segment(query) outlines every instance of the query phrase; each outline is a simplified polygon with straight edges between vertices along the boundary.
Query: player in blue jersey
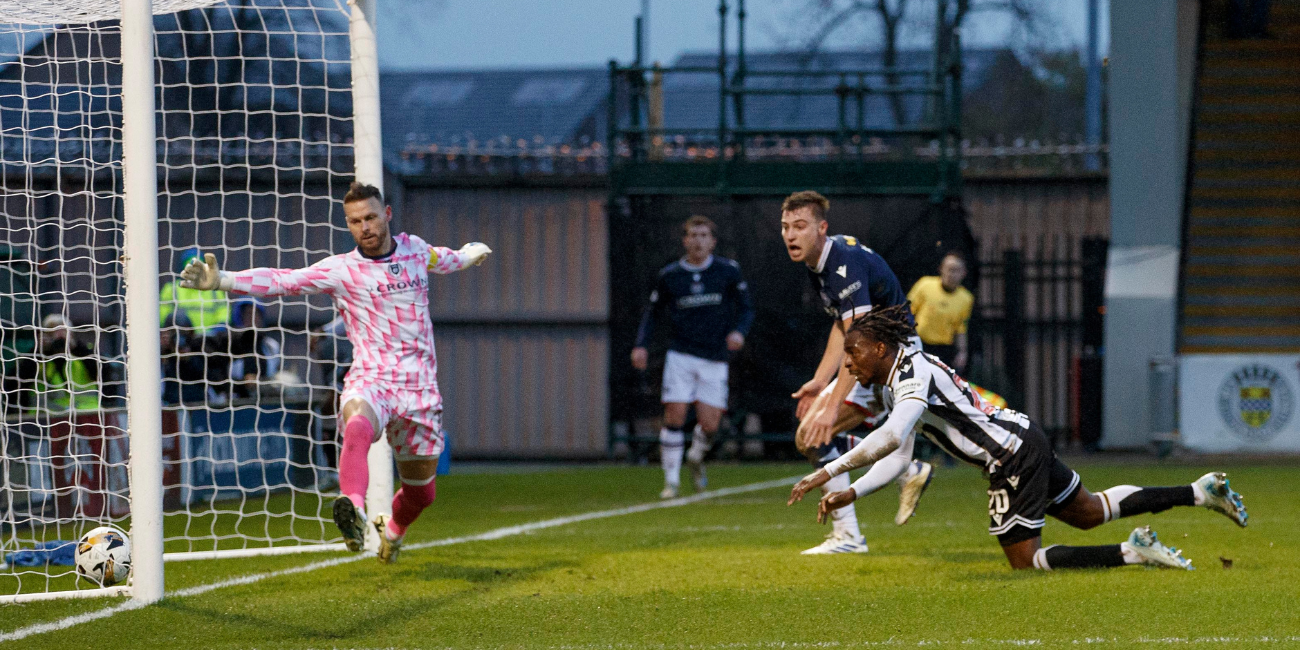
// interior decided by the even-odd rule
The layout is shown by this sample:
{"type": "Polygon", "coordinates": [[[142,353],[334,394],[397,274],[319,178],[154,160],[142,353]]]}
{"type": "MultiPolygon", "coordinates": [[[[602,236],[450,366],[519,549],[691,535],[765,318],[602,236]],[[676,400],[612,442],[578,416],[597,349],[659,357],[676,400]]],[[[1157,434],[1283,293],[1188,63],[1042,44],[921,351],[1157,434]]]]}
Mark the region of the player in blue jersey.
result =
{"type": "Polygon", "coordinates": [[[727,406],[728,394],[728,359],[730,354],[741,349],[754,316],[745,282],[737,262],[711,254],[717,244],[715,223],[703,216],[693,216],[683,224],[683,245],[687,255],[661,269],[640,326],[631,358],[635,369],[645,370],[648,360],[647,344],[661,312],[667,311],[671,337],[664,368],[661,400],[664,405],[663,427],[660,433],[661,461],[665,477],[665,486],[660,496],[665,499],[677,497],[685,444],[684,427],[689,406],[695,404],[697,421],[687,459],[696,491],[704,490],[708,482],[702,462],[727,406]]]}
{"type": "MultiPolygon", "coordinates": [[[[853,319],[874,309],[907,304],[906,296],[893,272],[883,258],[850,235],[827,236],[829,200],[815,191],[801,191],[786,197],[782,207],[782,235],[791,260],[804,263],[828,313],[836,319],[814,377],[792,395],[798,402],[796,414],[801,421],[796,436],[797,447],[819,468],[839,457],[853,442],[841,435],[864,421],[875,422],[885,414],[880,389],[860,386],[847,373],[843,363],[843,338],[853,319]]],[[[900,507],[895,523],[904,524],[913,512],[934,470],[928,463],[912,461],[909,450],[902,450],[872,467],[865,480],[877,490],[897,478],[901,488],[900,507]]],[[[823,543],[802,552],[808,554],[865,553],[868,547],[859,529],[852,504],[831,512],[832,532],[823,543]]],[[[848,476],[837,476],[823,489],[832,492],[849,488],[848,476]]],[[[922,347],[919,337],[911,343],[918,352],[922,347]]]]}

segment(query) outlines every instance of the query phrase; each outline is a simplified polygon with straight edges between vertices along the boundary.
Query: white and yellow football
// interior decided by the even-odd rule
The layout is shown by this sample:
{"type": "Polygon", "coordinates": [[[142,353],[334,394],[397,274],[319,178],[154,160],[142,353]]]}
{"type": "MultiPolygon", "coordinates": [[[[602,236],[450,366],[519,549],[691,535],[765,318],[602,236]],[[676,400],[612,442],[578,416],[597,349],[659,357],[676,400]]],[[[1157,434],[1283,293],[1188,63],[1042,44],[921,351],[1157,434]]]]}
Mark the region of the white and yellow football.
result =
{"type": "Polygon", "coordinates": [[[131,545],[126,533],[114,526],[107,525],[95,528],[87,532],[79,539],[76,550],[75,559],[77,573],[103,587],[107,587],[126,580],[131,570],[131,545]]]}

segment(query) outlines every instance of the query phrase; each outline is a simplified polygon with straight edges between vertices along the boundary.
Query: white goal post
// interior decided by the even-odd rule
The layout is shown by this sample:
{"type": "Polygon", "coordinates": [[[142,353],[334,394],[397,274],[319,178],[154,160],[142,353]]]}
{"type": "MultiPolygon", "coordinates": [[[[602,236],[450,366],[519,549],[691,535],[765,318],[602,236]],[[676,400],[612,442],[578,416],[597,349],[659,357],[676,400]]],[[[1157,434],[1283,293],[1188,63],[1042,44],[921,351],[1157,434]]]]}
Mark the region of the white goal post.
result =
{"type": "MultiPolygon", "coordinates": [[[[0,401],[0,603],[123,595],[148,603],[164,596],[164,563],[344,549],[328,511],[337,487],[333,414],[348,349],[323,297],[264,302],[176,289],[174,272],[193,250],[216,253],[224,268],[305,266],[351,245],[339,202],[353,179],[384,187],[373,0],[0,0],[0,356],[4,362],[0,401]],[[105,523],[129,530],[134,568],[128,583],[103,587],[77,577],[66,544],[105,523]]],[[[392,453],[385,442],[371,446],[370,513],[388,512],[393,486],[392,453]]]]}

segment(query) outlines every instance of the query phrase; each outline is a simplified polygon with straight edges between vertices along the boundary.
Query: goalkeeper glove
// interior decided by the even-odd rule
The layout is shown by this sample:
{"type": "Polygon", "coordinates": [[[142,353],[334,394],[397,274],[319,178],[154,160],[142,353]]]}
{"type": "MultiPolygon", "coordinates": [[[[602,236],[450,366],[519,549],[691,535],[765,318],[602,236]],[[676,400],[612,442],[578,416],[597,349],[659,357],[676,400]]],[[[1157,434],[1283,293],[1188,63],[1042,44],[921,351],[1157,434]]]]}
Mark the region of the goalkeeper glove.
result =
{"type": "Polygon", "coordinates": [[[206,253],[203,260],[194,257],[182,271],[180,285],[185,288],[197,289],[206,291],[211,290],[229,290],[229,281],[219,269],[215,256],[211,253],[206,253]]]}
{"type": "Polygon", "coordinates": [[[467,266],[471,265],[476,266],[481,264],[492,251],[487,245],[477,242],[464,244],[458,252],[467,258],[467,266]]]}

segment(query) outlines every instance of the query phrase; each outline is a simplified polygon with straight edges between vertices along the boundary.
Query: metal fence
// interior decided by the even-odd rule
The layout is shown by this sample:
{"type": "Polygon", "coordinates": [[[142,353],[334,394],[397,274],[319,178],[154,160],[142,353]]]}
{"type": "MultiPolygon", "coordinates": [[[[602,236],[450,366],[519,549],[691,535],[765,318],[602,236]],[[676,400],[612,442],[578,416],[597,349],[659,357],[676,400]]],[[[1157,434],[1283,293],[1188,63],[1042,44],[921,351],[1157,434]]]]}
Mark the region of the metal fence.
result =
{"type": "Polygon", "coordinates": [[[1057,237],[1028,242],[982,242],[974,287],[977,305],[970,326],[972,358],[966,373],[968,379],[1002,395],[1012,408],[1024,412],[1041,425],[1055,444],[1095,445],[1099,434],[1100,362],[1104,280],[1107,240],[1100,238],[1076,239],[1057,237]]]}

